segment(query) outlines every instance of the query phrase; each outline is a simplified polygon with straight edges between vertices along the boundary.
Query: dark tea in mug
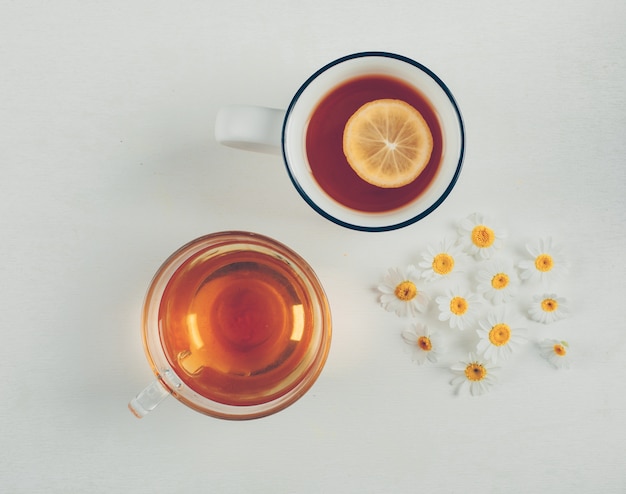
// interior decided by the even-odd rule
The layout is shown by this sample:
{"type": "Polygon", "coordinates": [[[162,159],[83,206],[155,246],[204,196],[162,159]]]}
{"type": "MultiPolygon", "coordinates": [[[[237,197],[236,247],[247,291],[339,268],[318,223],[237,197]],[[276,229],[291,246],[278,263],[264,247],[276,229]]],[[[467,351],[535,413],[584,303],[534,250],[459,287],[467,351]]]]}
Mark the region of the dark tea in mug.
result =
{"type": "Polygon", "coordinates": [[[390,211],[404,206],[420,197],[432,182],[440,167],[443,149],[443,135],[440,123],[436,113],[428,99],[415,88],[400,79],[385,75],[370,74],[353,78],[340,84],[323,97],[311,115],[306,132],[306,154],[311,172],[320,187],[332,198],[346,207],[363,212],[376,213],[390,211]],[[362,179],[349,164],[343,151],[343,139],[344,129],[351,116],[366,103],[383,99],[399,100],[407,103],[422,115],[432,134],[433,146],[429,161],[423,171],[409,184],[396,188],[385,188],[373,185],[362,179]]]}

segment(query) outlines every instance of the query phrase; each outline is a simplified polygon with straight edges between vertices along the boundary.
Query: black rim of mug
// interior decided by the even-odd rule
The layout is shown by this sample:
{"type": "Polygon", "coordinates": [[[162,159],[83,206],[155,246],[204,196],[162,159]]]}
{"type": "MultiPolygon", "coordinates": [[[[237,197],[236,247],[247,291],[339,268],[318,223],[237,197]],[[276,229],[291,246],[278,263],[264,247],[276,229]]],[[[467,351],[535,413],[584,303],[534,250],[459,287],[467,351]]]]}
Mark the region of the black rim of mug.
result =
{"type": "Polygon", "coordinates": [[[320,68],[305,81],[295,94],[287,109],[282,128],[281,141],[283,160],[292,183],[303,199],[318,213],[327,219],[341,226],[355,230],[373,232],[381,232],[399,229],[410,225],[422,219],[431,213],[443,203],[455,186],[461,171],[465,152],[465,132],[463,119],[455,99],[447,85],[430,69],[416,61],[404,56],[389,52],[375,51],[369,51],[351,54],[337,59],[320,68]],[[348,60],[365,57],[383,57],[396,59],[417,67],[429,76],[437,83],[447,96],[456,114],[458,119],[461,142],[459,157],[453,177],[442,194],[425,210],[406,220],[395,224],[380,226],[371,226],[354,224],[342,220],[324,210],[312,200],[292,172],[285,151],[285,139],[286,125],[290,114],[304,91],[319,75],[336,65],[348,60]]]}

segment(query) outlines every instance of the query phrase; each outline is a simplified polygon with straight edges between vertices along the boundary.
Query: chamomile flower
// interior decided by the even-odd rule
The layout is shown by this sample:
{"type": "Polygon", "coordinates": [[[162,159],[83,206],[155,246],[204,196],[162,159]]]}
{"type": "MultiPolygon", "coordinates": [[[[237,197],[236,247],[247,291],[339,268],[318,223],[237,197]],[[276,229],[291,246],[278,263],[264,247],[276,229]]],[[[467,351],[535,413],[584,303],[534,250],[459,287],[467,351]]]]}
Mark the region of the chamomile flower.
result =
{"type": "Polygon", "coordinates": [[[480,339],[477,345],[477,352],[495,363],[508,359],[515,350],[526,340],[525,335],[525,329],[520,328],[512,324],[508,313],[504,310],[499,310],[489,314],[485,319],[478,322],[480,328],[477,332],[480,339]]]}
{"type": "Polygon", "coordinates": [[[399,317],[405,317],[408,315],[415,317],[420,312],[425,311],[429,301],[429,297],[422,291],[417,288],[420,278],[420,274],[414,266],[410,264],[406,269],[394,268],[389,269],[383,283],[378,286],[378,289],[381,293],[379,300],[385,310],[396,313],[399,317]]]}
{"type": "Polygon", "coordinates": [[[443,278],[450,275],[454,272],[459,271],[459,261],[463,256],[461,248],[452,241],[445,238],[437,247],[428,246],[425,253],[422,254],[422,261],[418,263],[418,266],[423,269],[422,273],[422,277],[429,281],[443,278]]]}
{"type": "Polygon", "coordinates": [[[539,343],[540,352],[541,356],[557,369],[570,367],[570,363],[569,346],[567,342],[550,339],[546,339],[539,343]]]}
{"type": "Polygon", "coordinates": [[[526,259],[519,262],[518,266],[520,270],[520,278],[525,281],[538,278],[545,282],[558,277],[568,272],[568,262],[564,257],[561,248],[553,242],[551,236],[526,245],[526,249],[530,255],[530,259],[526,259]]]}
{"type": "Polygon", "coordinates": [[[486,260],[481,264],[476,277],[477,283],[477,292],[482,294],[488,300],[497,305],[511,301],[515,297],[519,283],[515,272],[510,264],[501,259],[486,260]]]}
{"type": "Polygon", "coordinates": [[[440,313],[438,319],[441,321],[448,321],[450,327],[464,330],[474,323],[480,306],[480,298],[475,294],[464,291],[457,288],[456,290],[447,290],[446,295],[440,296],[435,299],[440,313]]]}
{"type": "Polygon", "coordinates": [[[481,259],[488,259],[492,257],[495,251],[503,246],[503,240],[506,236],[506,232],[479,213],[474,213],[459,222],[458,229],[460,244],[467,253],[481,259]]]}
{"type": "Polygon", "coordinates": [[[441,350],[441,339],[438,333],[430,331],[427,326],[421,323],[415,323],[409,328],[403,331],[401,335],[404,341],[412,347],[413,360],[422,365],[427,361],[433,363],[437,362],[438,358],[438,354],[441,350]]]}
{"type": "Polygon", "coordinates": [[[545,324],[549,324],[562,319],[569,315],[569,305],[567,299],[563,297],[560,297],[553,293],[547,293],[540,295],[534,295],[532,303],[528,310],[528,314],[532,320],[545,324]]]}
{"type": "Polygon", "coordinates": [[[470,354],[469,358],[452,367],[452,371],[458,375],[450,381],[451,385],[456,386],[457,394],[463,387],[469,387],[469,391],[471,395],[480,395],[488,392],[490,388],[497,380],[497,368],[483,358],[479,357],[474,354],[470,354]]]}

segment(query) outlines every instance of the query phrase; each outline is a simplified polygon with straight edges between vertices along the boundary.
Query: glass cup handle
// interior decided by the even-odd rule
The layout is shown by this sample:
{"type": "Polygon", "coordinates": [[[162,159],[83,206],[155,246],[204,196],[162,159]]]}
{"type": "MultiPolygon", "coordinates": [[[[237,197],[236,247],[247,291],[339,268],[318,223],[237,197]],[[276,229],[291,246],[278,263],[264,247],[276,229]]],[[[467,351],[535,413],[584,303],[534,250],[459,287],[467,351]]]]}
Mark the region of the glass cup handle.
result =
{"type": "Polygon", "coordinates": [[[158,379],[154,381],[132,399],[128,405],[129,410],[138,418],[142,418],[159,405],[164,399],[170,395],[170,392],[158,379]]]}
{"type": "Polygon", "coordinates": [[[246,105],[230,105],[220,108],[216,116],[215,127],[215,137],[218,142],[226,146],[252,151],[274,154],[280,154],[282,145],[282,132],[283,122],[286,114],[284,110],[265,107],[246,105]]]}
{"type": "Polygon", "coordinates": [[[161,402],[171,394],[171,390],[164,384],[163,380],[165,380],[175,388],[179,388],[182,384],[180,380],[168,368],[165,372],[139,393],[129,402],[128,407],[131,412],[138,418],[142,418],[157,407],[161,402]]]}

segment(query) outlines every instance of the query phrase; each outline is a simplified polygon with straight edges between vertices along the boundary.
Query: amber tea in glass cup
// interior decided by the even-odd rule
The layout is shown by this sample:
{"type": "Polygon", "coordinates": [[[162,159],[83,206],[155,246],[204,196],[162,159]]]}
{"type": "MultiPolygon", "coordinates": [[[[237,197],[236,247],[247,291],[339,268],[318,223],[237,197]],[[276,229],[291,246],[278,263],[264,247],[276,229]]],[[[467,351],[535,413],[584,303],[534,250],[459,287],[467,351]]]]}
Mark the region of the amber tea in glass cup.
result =
{"type": "Polygon", "coordinates": [[[280,153],[294,187],[303,199],[319,214],[337,224],[352,229],[371,232],[392,230],[413,224],[432,212],[447,198],[457,181],[464,157],[465,143],[464,124],[457,104],[450,90],[436,74],[422,64],[402,55],[385,52],[361,52],[342,57],[327,64],[311,75],[296,92],[286,110],[248,105],[230,105],[222,107],[216,116],[215,135],[217,141],[227,146],[255,151],[280,153]],[[362,178],[349,163],[344,146],[344,137],[348,122],[365,105],[377,101],[401,101],[420,113],[432,135],[432,151],[425,166],[418,176],[402,186],[382,187],[362,178]]]}
{"type": "Polygon", "coordinates": [[[255,233],[234,231],[211,234],[192,241],[175,252],[158,270],[148,290],[143,310],[142,333],[146,354],[157,379],[128,403],[130,409],[138,418],[144,416],[170,394],[193,409],[215,417],[229,419],[250,419],[272,414],[292,404],[311,387],[321,372],[328,354],[331,340],[331,313],[325,293],[314,271],[297,253],[273,239],[255,233]]]}

